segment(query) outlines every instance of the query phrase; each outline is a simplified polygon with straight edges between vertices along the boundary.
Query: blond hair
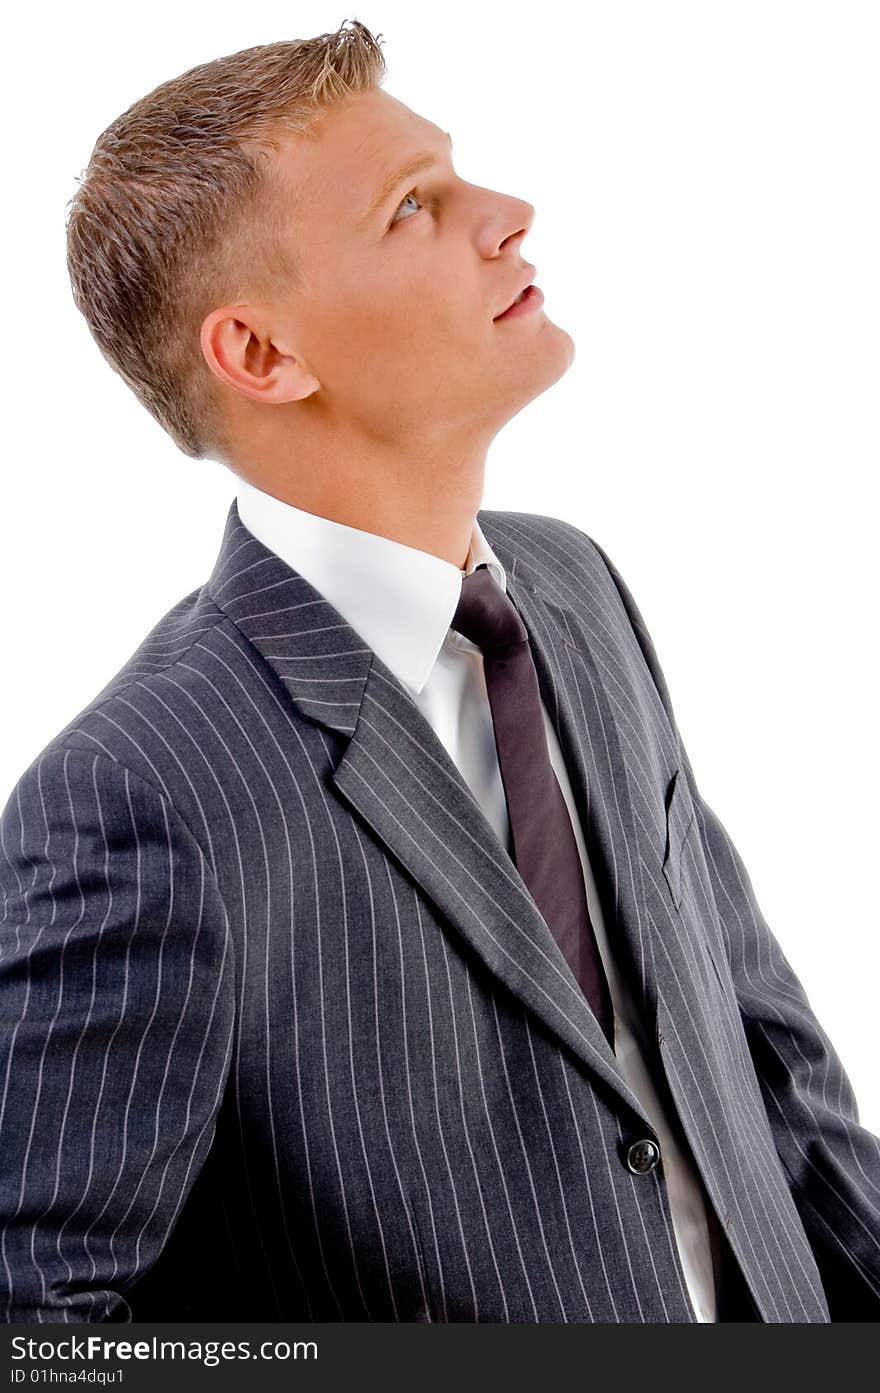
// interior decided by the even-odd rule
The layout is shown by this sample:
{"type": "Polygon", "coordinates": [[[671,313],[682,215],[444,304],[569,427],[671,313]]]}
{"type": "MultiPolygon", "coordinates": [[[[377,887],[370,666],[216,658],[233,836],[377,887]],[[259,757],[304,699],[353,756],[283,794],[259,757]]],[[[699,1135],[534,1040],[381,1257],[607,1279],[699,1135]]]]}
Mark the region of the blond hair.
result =
{"type": "Polygon", "coordinates": [[[219,383],[205,361],[199,339],[202,322],[211,309],[299,284],[287,208],[267,150],[278,151],[280,130],[305,133],[326,108],[358,92],[381,85],[387,73],[377,37],[355,19],[352,26],[312,38],[259,45],[201,64],[158,86],[116,118],[98,138],[73,199],[67,223],[67,263],[74,299],[104,357],[185,454],[197,459],[209,455],[231,463],[219,383]]]}

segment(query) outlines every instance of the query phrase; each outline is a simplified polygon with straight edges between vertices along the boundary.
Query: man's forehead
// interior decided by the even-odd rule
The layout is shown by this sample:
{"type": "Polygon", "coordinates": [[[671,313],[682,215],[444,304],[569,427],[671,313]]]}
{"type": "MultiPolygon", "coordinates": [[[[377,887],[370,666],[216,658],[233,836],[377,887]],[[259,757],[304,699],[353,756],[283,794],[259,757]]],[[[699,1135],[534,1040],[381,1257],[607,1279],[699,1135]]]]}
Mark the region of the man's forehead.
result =
{"type": "Polygon", "coordinates": [[[339,175],[346,180],[362,170],[366,178],[386,174],[398,163],[417,152],[448,141],[447,133],[438,125],[384,94],[371,92],[362,94],[327,109],[303,132],[285,131],[281,137],[278,164],[294,179],[298,174],[304,181],[316,175],[339,175]],[[386,105],[381,106],[367,99],[376,96],[384,98],[386,105]]]}
{"type": "Polygon", "coordinates": [[[284,132],[276,159],[279,176],[297,206],[300,215],[322,221],[325,212],[343,216],[355,233],[381,202],[396,173],[420,155],[434,154],[436,159],[451,143],[451,136],[438,125],[395,102],[396,111],[356,108],[353,102],[323,115],[306,132],[284,132]]]}

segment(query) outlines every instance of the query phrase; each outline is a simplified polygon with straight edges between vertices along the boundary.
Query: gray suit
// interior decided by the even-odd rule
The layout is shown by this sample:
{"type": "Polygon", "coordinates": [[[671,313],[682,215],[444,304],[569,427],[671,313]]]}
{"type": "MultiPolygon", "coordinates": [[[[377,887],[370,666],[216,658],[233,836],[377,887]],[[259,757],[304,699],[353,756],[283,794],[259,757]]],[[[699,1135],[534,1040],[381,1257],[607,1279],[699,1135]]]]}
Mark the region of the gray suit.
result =
{"type": "MultiPolygon", "coordinates": [[[[662,1169],[631,1170],[632,1144],[654,1135],[548,928],[453,761],[399,681],[318,591],[244,529],[233,502],[213,575],[162,619],[118,674],[24,771],[1,817],[3,1114],[0,1123],[0,1273],[7,1320],[88,1321],[143,1319],[549,1322],[692,1322],[662,1169]]],[[[551,517],[481,511],[478,522],[507,570],[509,593],[529,629],[542,692],[568,765],[618,960],[632,985],[647,1037],[760,1321],[813,1322],[880,1318],[880,1142],[859,1126],[850,1082],[760,912],[738,852],[698,792],[652,644],[630,594],[601,548],[573,526],[551,517]]]]}

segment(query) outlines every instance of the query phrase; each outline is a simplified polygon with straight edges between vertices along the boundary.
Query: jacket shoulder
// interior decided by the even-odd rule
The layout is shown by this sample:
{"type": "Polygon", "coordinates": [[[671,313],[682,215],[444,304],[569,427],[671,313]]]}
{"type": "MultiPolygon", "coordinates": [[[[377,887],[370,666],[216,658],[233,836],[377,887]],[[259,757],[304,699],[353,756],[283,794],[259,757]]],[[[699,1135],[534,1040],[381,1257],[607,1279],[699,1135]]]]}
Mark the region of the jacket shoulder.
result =
{"type": "Polygon", "coordinates": [[[477,516],[485,535],[502,558],[502,552],[509,553],[509,564],[537,572],[542,568],[556,570],[561,567],[576,580],[587,580],[603,588],[606,594],[616,600],[615,574],[606,554],[594,539],[570,522],[555,516],[504,510],[482,510],[477,516]]]}
{"type": "Polygon", "coordinates": [[[74,748],[77,738],[93,724],[92,719],[98,711],[113,708],[118,718],[124,724],[125,692],[136,685],[143,685],[181,661],[206,634],[227,617],[210,597],[205,584],[182,598],[157,621],[110,680],[53,735],[33,758],[30,768],[34,767],[52,751],[74,748]]]}
{"type": "Polygon", "coordinates": [[[550,581],[562,576],[568,589],[578,592],[603,614],[615,620],[618,631],[629,639],[628,651],[640,653],[639,665],[647,669],[673,730],[675,718],[670,694],[650,632],[631,590],[606,551],[593,537],[566,520],[551,516],[520,512],[490,510],[479,514],[480,523],[487,537],[506,564],[537,576],[546,575],[550,581]]]}

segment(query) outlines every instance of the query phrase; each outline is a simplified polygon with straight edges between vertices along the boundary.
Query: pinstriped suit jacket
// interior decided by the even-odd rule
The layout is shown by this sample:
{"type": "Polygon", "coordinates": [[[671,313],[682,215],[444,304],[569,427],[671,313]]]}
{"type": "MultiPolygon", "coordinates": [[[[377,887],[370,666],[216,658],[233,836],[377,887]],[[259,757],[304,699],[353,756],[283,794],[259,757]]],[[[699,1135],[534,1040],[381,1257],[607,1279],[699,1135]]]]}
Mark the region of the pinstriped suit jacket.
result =
{"type": "MultiPolygon", "coordinates": [[[[233,502],[213,574],[160,621],[114,679],[24,770],[2,814],[0,1284],[7,1321],[234,1320],[564,1322],[692,1322],[662,1171],[634,1175],[624,1162],[628,1145],[653,1134],[549,929],[453,761],[401,684],[323,596],[244,528],[233,502]]],[[[568,765],[615,947],[702,1176],[759,1316],[766,1323],[880,1318],[880,1143],[859,1125],[851,1084],[759,910],[737,849],[697,790],[656,655],[632,596],[601,548],[571,524],[546,516],[483,510],[478,521],[507,570],[510,595],[528,627],[543,696],[568,765]]]]}

